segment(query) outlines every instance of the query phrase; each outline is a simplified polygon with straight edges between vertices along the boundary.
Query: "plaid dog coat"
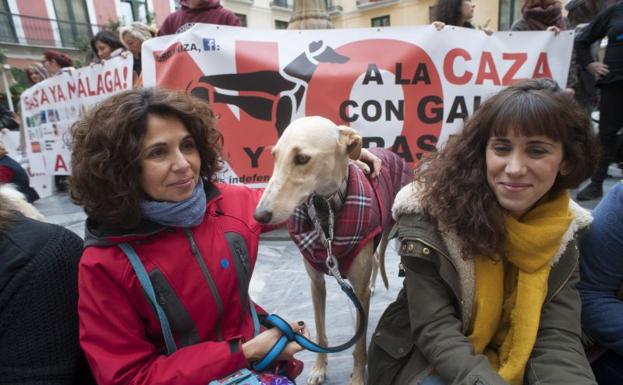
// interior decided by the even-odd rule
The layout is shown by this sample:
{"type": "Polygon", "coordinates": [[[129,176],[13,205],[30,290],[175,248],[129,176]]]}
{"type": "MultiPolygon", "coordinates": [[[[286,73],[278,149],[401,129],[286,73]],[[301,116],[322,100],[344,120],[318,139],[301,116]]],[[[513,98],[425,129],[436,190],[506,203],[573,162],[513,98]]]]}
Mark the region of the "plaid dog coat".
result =
{"type": "MultiPolygon", "coordinates": [[[[369,180],[362,170],[351,161],[348,167],[348,176],[346,197],[340,210],[335,213],[335,226],[332,247],[333,254],[338,259],[340,274],[345,278],[347,272],[355,257],[367,243],[371,241],[384,230],[390,228],[394,223],[391,213],[391,208],[396,194],[403,186],[411,181],[411,171],[406,165],[403,159],[389,150],[378,148],[373,148],[368,150],[381,159],[382,163],[381,173],[377,179],[369,180]]],[[[288,229],[290,236],[308,262],[318,271],[328,273],[325,263],[326,252],[309,212],[311,200],[297,208],[288,223],[288,229]]]]}

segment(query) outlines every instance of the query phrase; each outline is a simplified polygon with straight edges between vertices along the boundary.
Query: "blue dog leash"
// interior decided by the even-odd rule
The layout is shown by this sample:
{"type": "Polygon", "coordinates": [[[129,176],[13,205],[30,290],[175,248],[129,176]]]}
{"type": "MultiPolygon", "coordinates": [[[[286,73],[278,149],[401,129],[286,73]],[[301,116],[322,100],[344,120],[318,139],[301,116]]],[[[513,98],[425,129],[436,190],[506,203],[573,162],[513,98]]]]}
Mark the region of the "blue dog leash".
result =
{"type": "Polygon", "coordinates": [[[359,319],[363,321],[358,325],[355,335],[347,343],[332,347],[324,347],[317,344],[300,334],[293,331],[290,325],[280,317],[274,314],[269,315],[266,319],[267,322],[281,331],[282,335],[265,356],[253,364],[253,369],[260,372],[270,366],[279,356],[289,342],[296,342],[307,350],[319,353],[334,353],[343,351],[354,345],[363,334],[367,328],[365,312],[351,285],[343,279],[339,270],[339,264],[332,252],[331,244],[334,233],[334,214],[328,199],[315,194],[312,198],[313,218],[315,226],[326,249],[327,256],[325,263],[329,272],[336,280],[342,290],[352,302],[358,311],[359,319]]]}

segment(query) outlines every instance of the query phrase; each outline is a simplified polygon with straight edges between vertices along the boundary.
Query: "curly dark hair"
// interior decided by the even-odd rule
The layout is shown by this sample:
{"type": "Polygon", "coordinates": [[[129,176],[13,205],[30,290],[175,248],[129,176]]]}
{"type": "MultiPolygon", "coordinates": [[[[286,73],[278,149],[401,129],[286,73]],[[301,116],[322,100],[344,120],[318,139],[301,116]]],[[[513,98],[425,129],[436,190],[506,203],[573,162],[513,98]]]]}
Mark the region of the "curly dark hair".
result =
{"type": "Polygon", "coordinates": [[[90,43],[92,50],[93,54],[99,59],[101,59],[97,53],[97,50],[95,44],[98,40],[99,41],[107,45],[111,48],[111,51],[114,51],[120,48],[125,48],[123,44],[122,44],[120,40],[119,35],[111,31],[106,30],[102,30],[95,35],[91,40],[90,43]]]}
{"type": "Polygon", "coordinates": [[[435,13],[436,15],[436,21],[441,21],[447,25],[463,27],[470,28],[475,28],[469,21],[462,21],[462,16],[461,11],[462,5],[464,0],[439,0],[436,5],[435,13]]]}
{"type": "Polygon", "coordinates": [[[149,88],[124,91],[109,98],[98,105],[72,126],[72,174],[70,180],[70,196],[73,202],[84,207],[89,218],[99,223],[119,228],[130,228],[136,226],[142,218],[139,202],[145,196],[137,181],[142,171],[140,163],[141,141],[146,132],[148,116],[173,117],[179,119],[192,136],[197,144],[201,162],[200,176],[206,181],[210,181],[221,167],[222,134],[215,128],[215,117],[207,103],[181,92],[149,88]]]}
{"type": "Polygon", "coordinates": [[[498,202],[487,181],[486,151],[488,139],[493,136],[505,136],[511,129],[518,135],[532,136],[541,135],[562,143],[564,160],[571,167],[567,175],[558,175],[548,194],[554,196],[564,190],[574,188],[591,175],[598,159],[598,148],[589,117],[570,96],[563,92],[554,81],[545,79],[523,81],[507,88],[486,100],[466,123],[462,131],[451,137],[440,151],[425,159],[418,166],[415,177],[421,187],[420,197],[423,210],[427,217],[442,231],[450,230],[458,236],[463,257],[481,255],[490,257],[505,256],[506,229],[504,218],[505,211],[498,202]]]}

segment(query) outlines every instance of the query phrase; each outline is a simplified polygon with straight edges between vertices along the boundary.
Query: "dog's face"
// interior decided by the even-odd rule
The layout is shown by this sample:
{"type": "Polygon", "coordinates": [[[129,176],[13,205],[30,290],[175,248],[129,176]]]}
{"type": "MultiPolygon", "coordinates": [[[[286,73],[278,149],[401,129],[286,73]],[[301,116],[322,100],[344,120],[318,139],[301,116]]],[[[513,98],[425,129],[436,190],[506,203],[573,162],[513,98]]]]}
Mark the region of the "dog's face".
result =
{"type": "Polygon", "coordinates": [[[284,221],[293,213],[296,208],[305,202],[312,193],[328,195],[337,191],[342,181],[347,177],[348,159],[358,159],[361,150],[362,138],[356,131],[348,127],[336,125],[329,120],[321,117],[306,117],[294,121],[287,127],[272,151],[275,161],[273,174],[253,216],[262,223],[279,223],[284,221]]]}

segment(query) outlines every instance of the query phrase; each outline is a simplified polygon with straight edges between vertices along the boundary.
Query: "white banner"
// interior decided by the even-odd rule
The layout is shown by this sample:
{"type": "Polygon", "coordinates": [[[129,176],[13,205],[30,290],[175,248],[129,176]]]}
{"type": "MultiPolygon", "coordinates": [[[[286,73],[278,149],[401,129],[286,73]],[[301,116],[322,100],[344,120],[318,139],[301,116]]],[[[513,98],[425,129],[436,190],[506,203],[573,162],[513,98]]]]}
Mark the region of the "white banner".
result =
{"type": "Polygon", "coordinates": [[[479,30],[451,27],[438,31],[431,26],[387,28],[286,31],[280,30],[258,30],[210,25],[197,25],[185,33],[149,40],[142,47],[144,85],[181,89],[208,100],[219,119],[218,125],[225,138],[224,154],[230,168],[223,178],[228,182],[260,185],[267,181],[272,171],[272,157],[266,148],[272,145],[289,122],[301,116],[321,115],[339,124],[348,125],[360,131],[364,138],[364,145],[389,148],[413,164],[426,152],[432,151],[450,135],[462,127],[464,120],[484,99],[504,86],[525,78],[551,77],[565,87],[573,44],[573,32],[499,32],[489,36],[479,30]]]}
{"type": "Polygon", "coordinates": [[[26,146],[31,173],[46,173],[50,175],[70,175],[71,140],[69,130],[73,123],[95,104],[112,95],[132,88],[132,71],[133,59],[131,54],[113,58],[101,64],[95,64],[71,71],[64,71],[28,89],[21,95],[22,123],[25,128],[26,146]]]}

